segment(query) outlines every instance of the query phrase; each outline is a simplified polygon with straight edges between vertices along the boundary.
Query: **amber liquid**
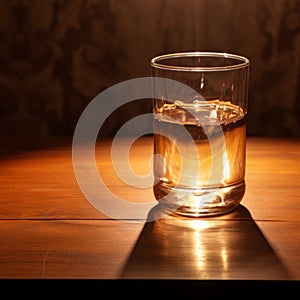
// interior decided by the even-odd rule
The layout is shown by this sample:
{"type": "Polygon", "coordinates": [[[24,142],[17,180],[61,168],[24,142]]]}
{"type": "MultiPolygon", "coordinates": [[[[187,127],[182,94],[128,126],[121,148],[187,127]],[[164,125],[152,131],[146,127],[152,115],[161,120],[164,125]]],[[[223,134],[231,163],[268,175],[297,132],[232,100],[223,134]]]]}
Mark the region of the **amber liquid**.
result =
{"type": "Polygon", "coordinates": [[[169,212],[188,216],[201,216],[214,215],[226,213],[236,208],[242,199],[245,191],[245,154],[246,128],[245,115],[239,107],[226,102],[215,101],[198,101],[191,104],[185,104],[180,101],[170,104],[166,104],[156,112],[154,120],[154,164],[155,183],[154,188],[154,195],[164,209],[169,212]]]}

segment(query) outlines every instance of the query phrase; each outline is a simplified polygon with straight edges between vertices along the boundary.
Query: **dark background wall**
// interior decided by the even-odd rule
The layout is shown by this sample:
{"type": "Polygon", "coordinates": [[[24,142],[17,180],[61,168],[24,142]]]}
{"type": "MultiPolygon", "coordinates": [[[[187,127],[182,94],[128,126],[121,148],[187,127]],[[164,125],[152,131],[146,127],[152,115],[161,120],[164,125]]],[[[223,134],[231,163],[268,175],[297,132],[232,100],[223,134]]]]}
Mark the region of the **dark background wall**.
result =
{"type": "MultiPolygon", "coordinates": [[[[0,0],[0,135],[72,135],[79,116],[88,103],[100,92],[115,84],[128,79],[150,75],[149,61],[154,56],[168,52],[189,51],[213,51],[230,52],[246,56],[251,60],[248,126],[248,135],[285,136],[300,137],[300,0],[294,0],[151,0],[0,0]]],[[[112,134],[118,124],[122,124],[127,115],[149,112],[150,106],[140,103],[112,116],[105,126],[105,134],[112,134]]]]}

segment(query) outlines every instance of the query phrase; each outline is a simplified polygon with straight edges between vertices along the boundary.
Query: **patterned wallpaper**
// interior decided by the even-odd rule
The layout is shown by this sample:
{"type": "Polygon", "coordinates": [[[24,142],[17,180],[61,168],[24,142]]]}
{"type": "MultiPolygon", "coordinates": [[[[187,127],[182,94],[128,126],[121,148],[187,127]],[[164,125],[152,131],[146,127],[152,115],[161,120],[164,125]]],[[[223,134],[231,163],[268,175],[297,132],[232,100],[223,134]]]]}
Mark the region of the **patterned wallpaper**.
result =
{"type": "MultiPolygon", "coordinates": [[[[300,0],[255,0],[249,1],[235,0],[108,0],[0,0],[0,135],[72,135],[80,114],[89,102],[101,91],[119,82],[132,78],[150,75],[149,61],[152,57],[162,53],[182,51],[222,51],[240,54],[249,57],[251,62],[248,126],[248,135],[289,136],[300,137],[300,63],[300,0]]],[[[110,135],[131,116],[151,111],[149,103],[141,101],[125,108],[121,108],[107,120],[102,134],[110,135]]]]}

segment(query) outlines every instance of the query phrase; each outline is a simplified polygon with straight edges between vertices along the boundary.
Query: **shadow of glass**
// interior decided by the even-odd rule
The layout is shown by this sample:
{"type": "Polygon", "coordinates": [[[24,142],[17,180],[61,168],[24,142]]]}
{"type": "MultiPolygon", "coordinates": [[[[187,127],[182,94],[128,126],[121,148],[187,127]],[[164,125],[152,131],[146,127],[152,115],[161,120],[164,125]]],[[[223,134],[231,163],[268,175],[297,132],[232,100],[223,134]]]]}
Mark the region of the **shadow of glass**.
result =
{"type": "Polygon", "coordinates": [[[274,251],[252,218],[249,212],[244,206],[240,205],[236,210],[231,213],[219,217],[199,218],[186,218],[171,216],[160,218],[163,214],[159,206],[155,206],[149,213],[149,220],[156,221],[146,222],[137,242],[122,271],[121,278],[126,279],[188,279],[221,280],[225,279],[236,280],[287,280],[291,278],[274,251]]]}

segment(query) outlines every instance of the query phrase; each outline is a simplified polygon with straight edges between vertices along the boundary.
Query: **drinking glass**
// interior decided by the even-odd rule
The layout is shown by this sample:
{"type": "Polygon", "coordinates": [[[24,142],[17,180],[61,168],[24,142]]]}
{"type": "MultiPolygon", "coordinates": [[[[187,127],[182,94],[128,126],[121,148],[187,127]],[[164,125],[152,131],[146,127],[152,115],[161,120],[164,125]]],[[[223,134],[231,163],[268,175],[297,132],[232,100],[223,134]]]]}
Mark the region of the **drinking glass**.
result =
{"type": "Polygon", "coordinates": [[[249,59],[240,55],[214,52],[186,52],[165,54],[155,57],[151,60],[151,67],[153,83],[153,111],[154,149],[154,179],[153,192],[162,209],[170,214],[192,217],[199,217],[217,215],[228,213],[235,209],[241,201],[245,192],[246,127],[246,121],[248,97],[249,59]]]}

